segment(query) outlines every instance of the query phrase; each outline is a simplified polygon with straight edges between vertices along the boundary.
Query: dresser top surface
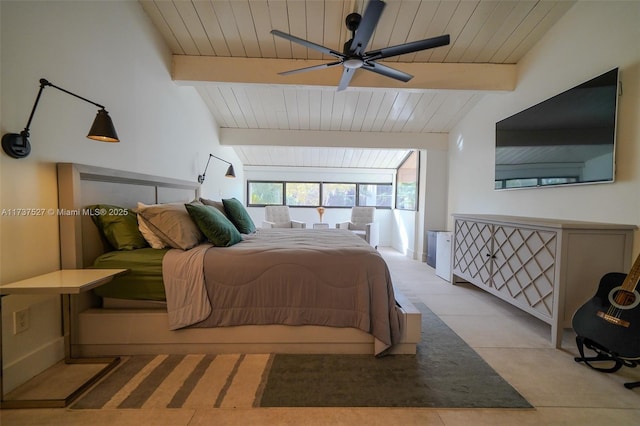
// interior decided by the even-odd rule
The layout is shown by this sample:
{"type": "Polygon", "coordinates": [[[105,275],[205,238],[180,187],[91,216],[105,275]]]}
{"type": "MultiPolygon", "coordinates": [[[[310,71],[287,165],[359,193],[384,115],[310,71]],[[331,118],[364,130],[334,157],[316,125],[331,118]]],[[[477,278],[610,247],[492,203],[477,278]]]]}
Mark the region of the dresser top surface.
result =
{"type": "Polygon", "coordinates": [[[566,220],[562,219],[542,218],[485,214],[456,214],[451,215],[457,219],[464,219],[481,221],[495,223],[513,224],[568,229],[576,229],[627,230],[633,230],[637,229],[637,225],[623,224],[603,223],[595,222],[566,220]]]}

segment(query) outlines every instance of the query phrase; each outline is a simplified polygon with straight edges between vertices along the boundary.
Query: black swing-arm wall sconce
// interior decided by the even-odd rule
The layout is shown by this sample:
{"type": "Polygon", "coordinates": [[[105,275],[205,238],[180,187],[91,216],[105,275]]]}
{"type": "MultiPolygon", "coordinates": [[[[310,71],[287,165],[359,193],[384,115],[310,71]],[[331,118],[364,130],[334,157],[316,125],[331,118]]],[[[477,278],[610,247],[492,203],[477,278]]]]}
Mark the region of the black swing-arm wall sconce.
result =
{"type": "Polygon", "coordinates": [[[26,126],[20,134],[14,133],[6,133],[2,138],[2,148],[8,155],[14,158],[23,158],[29,155],[31,148],[29,140],[30,133],[29,132],[31,123],[43,90],[47,86],[52,87],[96,106],[100,108],[89,132],[87,138],[99,141],[108,142],[119,142],[112,120],[103,106],[85,98],[59,87],[54,85],[45,79],[40,79],[40,88],[26,126]]]}
{"type": "Polygon", "coordinates": [[[229,166],[225,174],[225,177],[231,178],[235,178],[236,177],[232,163],[229,162],[212,154],[209,154],[209,157],[206,164],[204,172],[200,175],[198,177],[198,181],[201,185],[203,183],[205,179],[205,175],[210,161],[212,157],[229,164],[229,166]]]}

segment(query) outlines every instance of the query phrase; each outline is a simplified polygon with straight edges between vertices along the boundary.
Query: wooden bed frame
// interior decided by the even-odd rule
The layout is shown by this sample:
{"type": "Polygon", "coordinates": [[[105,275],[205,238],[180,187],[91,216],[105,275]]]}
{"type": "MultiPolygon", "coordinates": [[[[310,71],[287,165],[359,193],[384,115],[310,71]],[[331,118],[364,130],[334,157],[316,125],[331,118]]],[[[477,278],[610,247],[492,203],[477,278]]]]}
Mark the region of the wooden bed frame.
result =
{"type": "MultiPolygon", "coordinates": [[[[318,326],[263,325],[210,328],[191,328],[169,331],[167,313],[165,307],[107,309],[101,307],[100,299],[91,293],[83,295],[74,304],[72,313],[78,317],[71,331],[71,350],[73,356],[104,356],[146,354],[187,353],[325,353],[374,354],[374,338],[359,329],[318,326]]],[[[59,208],[70,214],[60,214],[60,236],[61,266],[65,269],[84,268],[92,265],[95,258],[107,250],[89,215],[82,214],[82,209],[94,204],[108,204],[135,209],[138,201],[147,204],[174,202],[188,202],[198,198],[200,193],[199,183],[70,163],[58,163],[59,208]]],[[[400,343],[394,346],[390,352],[396,354],[415,354],[416,344],[421,338],[421,314],[404,296],[396,291],[395,296],[403,311],[403,335],[400,343]]]]}

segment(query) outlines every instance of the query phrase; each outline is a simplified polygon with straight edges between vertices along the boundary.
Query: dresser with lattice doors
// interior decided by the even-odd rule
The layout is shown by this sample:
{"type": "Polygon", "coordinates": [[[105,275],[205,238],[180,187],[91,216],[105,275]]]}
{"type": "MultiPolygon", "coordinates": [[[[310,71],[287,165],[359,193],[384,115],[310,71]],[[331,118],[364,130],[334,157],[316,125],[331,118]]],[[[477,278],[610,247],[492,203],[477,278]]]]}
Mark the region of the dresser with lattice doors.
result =
{"type": "Polygon", "coordinates": [[[607,272],[627,272],[631,264],[634,225],[611,224],[489,215],[469,215],[455,214],[452,265],[452,282],[469,282],[529,313],[551,325],[551,344],[560,348],[564,328],[570,327],[573,314],[583,303],[594,295],[601,277],[607,272]]]}

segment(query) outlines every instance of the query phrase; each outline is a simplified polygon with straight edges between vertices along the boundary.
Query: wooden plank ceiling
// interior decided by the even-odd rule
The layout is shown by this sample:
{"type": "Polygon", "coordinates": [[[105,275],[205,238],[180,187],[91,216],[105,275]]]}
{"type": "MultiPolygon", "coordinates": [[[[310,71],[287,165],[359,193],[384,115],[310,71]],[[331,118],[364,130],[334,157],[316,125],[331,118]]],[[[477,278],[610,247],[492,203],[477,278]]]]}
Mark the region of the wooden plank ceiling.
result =
{"type": "MultiPolygon", "coordinates": [[[[221,128],[240,129],[365,132],[408,133],[447,133],[481,98],[486,91],[480,89],[448,90],[445,82],[438,82],[438,88],[405,89],[394,80],[362,70],[357,71],[351,87],[344,91],[335,91],[342,67],[304,72],[305,79],[328,78],[336,85],[304,85],[277,75],[267,76],[267,60],[299,60],[301,69],[309,61],[332,61],[336,58],[271,35],[270,30],[277,29],[338,51],[351,36],[344,23],[345,16],[354,11],[362,14],[367,0],[140,0],[142,6],[176,58],[199,57],[210,60],[217,58],[263,58],[265,66],[253,62],[248,71],[260,76],[262,84],[222,81],[203,78],[198,81],[180,81],[180,84],[191,84],[197,89],[221,128]],[[368,87],[356,87],[362,72],[375,81],[368,87]]],[[[571,1],[529,0],[478,1],[466,0],[387,0],[387,4],[367,50],[372,50],[445,34],[450,34],[451,43],[447,46],[386,59],[385,64],[397,68],[413,64],[454,64],[468,74],[470,65],[493,64],[516,64],[575,2],[571,1]]],[[[302,158],[310,158],[312,148],[299,148],[299,154],[283,155],[283,150],[270,147],[245,145],[236,149],[245,165],[304,165],[302,158]]],[[[361,158],[372,159],[359,161],[362,166],[395,167],[406,151],[385,155],[379,152],[368,153],[360,147],[361,158]]],[[[331,147],[324,157],[323,166],[349,167],[354,154],[349,148],[331,147]]],[[[453,72],[448,71],[438,79],[457,78],[455,67],[453,72]]]]}
{"type": "Polygon", "coordinates": [[[282,167],[292,167],[345,168],[353,169],[358,168],[368,168],[395,169],[406,157],[411,151],[407,150],[391,149],[316,147],[282,146],[236,146],[235,150],[244,165],[266,165],[282,167]]]}

